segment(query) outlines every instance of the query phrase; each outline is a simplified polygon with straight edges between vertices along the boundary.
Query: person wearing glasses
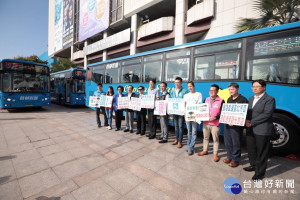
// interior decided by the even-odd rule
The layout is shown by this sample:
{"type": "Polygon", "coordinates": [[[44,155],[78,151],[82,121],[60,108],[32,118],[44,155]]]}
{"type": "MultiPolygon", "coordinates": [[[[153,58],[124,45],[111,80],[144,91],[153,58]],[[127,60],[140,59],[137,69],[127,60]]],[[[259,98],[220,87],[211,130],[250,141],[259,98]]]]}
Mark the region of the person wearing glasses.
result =
{"type": "Polygon", "coordinates": [[[217,95],[219,90],[219,86],[215,84],[214,84],[210,86],[209,95],[211,96],[205,99],[205,103],[209,103],[209,108],[210,116],[209,121],[204,121],[203,126],[203,151],[198,153],[199,156],[203,156],[208,154],[208,150],[210,133],[212,134],[213,140],[213,160],[216,162],[220,161],[219,160],[218,152],[219,144],[219,137],[220,125],[219,120],[223,102],[224,104],[224,100],[217,95]]]}
{"type": "Polygon", "coordinates": [[[275,108],[275,99],[267,94],[265,91],[266,89],[266,81],[259,79],[261,80],[254,80],[252,83],[252,90],[255,95],[251,97],[250,96],[247,115],[246,125],[247,129],[247,139],[248,155],[251,166],[243,168],[246,171],[256,171],[252,179],[255,180],[261,180],[264,178],[266,170],[269,151],[271,147],[270,139],[275,132],[274,126],[272,120],[272,116],[274,112],[275,108]]]}
{"type": "MultiPolygon", "coordinates": [[[[136,134],[138,134],[145,135],[146,127],[146,116],[147,110],[145,108],[141,108],[141,110],[139,111],[137,111],[137,130],[136,134]]],[[[143,86],[139,86],[138,89],[139,94],[137,95],[136,96],[136,97],[141,98],[141,96],[142,96],[144,92],[144,88],[143,86]]]]}

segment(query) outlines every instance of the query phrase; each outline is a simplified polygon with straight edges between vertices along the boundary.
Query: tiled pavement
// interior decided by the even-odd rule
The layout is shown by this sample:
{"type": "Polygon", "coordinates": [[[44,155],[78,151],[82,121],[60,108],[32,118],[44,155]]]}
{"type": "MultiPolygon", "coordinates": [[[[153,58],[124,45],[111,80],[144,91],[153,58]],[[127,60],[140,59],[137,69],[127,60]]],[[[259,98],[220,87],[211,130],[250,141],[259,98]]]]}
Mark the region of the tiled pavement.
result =
{"type": "MultiPolygon", "coordinates": [[[[203,157],[187,155],[185,145],[181,150],[170,144],[160,144],[155,140],[150,140],[144,136],[121,132],[110,131],[105,128],[96,128],[95,113],[87,108],[72,108],[64,106],[52,105],[51,107],[40,110],[35,109],[9,112],[5,110],[0,110],[0,199],[7,200],[31,199],[44,200],[80,200],[147,199],[151,200],[162,199],[256,199],[300,199],[299,191],[300,181],[300,166],[298,162],[274,156],[269,161],[269,167],[266,175],[267,179],[294,179],[295,194],[244,194],[234,195],[226,193],[223,188],[224,179],[232,176],[237,178],[243,187],[243,181],[251,178],[253,174],[244,172],[242,168],[248,165],[247,156],[243,148],[243,160],[240,166],[236,168],[230,168],[222,162],[216,163],[212,161],[211,148],[210,155],[203,157]]],[[[220,147],[221,160],[226,156],[223,143],[220,147]]],[[[199,137],[196,147],[197,152],[201,150],[202,143],[199,137]]],[[[175,137],[172,133],[170,141],[175,137]]]]}

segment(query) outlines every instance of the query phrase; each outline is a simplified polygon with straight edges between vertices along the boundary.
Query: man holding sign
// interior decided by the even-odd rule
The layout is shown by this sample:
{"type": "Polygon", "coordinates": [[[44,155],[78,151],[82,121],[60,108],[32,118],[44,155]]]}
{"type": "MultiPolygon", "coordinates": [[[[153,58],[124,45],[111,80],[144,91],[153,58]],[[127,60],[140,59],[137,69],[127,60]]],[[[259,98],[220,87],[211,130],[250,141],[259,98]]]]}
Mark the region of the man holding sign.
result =
{"type": "MultiPolygon", "coordinates": [[[[176,138],[174,142],[172,144],[177,146],[179,148],[183,147],[182,146],[183,132],[183,126],[184,116],[174,114],[173,116],[175,128],[175,132],[176,138]]],[[[175,77],[175,90],[172,90],[170,94],[170,98],[172,98],[183,99],[184,95],[188,93],[188,92],[186,89],[182,88],[182,79],[181,77],[177,77],[176,79],[175,77]]]]}
{"type": "Polygon", "coordinates": [[[220,125],[219,120],[221,112],[222,105],[224,101],[223,99],[222,99],[217,95],[219,90],[219,86],[215,84],[214,84],[210,86],[209,95],[211,96],[205,99],[205,103],[208,103],[209,105],[210,116],[209,121],[204,121],[203,128],[203,151],[197,154],[200,156],[203,156],[208,154],[208,150],[210,133],[212,134],[213,140],[213,160],[216,162],[220,161],[219,160],[218,152],[219,144],[219,137],[220,125]]]}
{"type": "MultiPolygon", "coordinates": [[[[243,133],[244,126],[238,126],[230,124],[225,124],[224,135],[224,142],[226,147],[227,153],[227,158],[223,160],[224,163],[229,164],[230,167],[237,167],[239,164],[241,157],[241,144],[243,133]]],[[[229,92],[231,96],[231,97],[228,98],[227,103],[244,104],[249,102],[246,98],[239,94],[239,85],[236,83],[231,83],[228,88],[229,88],[229,92]]]]}
{"type": "MultiPolygon", "coordinates": [[[[101,125],[101,121],[99,116],[101,112],[104,116],[104,120],[105,120],[104,126],[108,126],[108,121],[105,111],[105,107],[99,107],[101,108],[96,108],[96,116],[97,124],[100,129],[101,125]]],[[[100,82],[97,87],[98,89],[98,90],[94,92],[94,96],[101,97],[103,94],[105,97],[106,93],[102,90],[102,85],[100,82]]]]}
{"type": "MultiPolygon", "coordinates": [[[[167,114],[165,115],[160,115],[161,134],[161,136],[156,139],[160,140],[159,143],[166,143],[168,140],[168,116],[167,114]]],[[[160,100],[167,101],[169,97],[169,92],[167,90],[167,83],[165,82],[161,82],[160,87],[161,91],[160,100]]]]}
{"type": "MultiPolygon", "coordinates": [[[[133,133],[133,125],[134,117],[133,119],[134,111],[130,109],[125,109],[125,119],[126,129],[125,127],[124,132],[126,132],[130,131],[130,133],[133,133]]],[[[133,94],[133,89],[134,89],[132,85],[129,85],[128,88],[128,93],[124,95],[126,96],[124,97],[129,97],[131,100],[131,97],[135,97],[136,96],[134,92],[133,94]]]]}
{"type": "MultiPolygon", "coordinates": [[[[148,136],[150,140],[156,138],[156,116],[154,114],[154,103],[152,109],[148,109],[148,121],[149,125],[150,133],[145,136],[148,136]]],[[[149,86],[148,95],[155,95],[155,99],[159,99],[159,91],[156,87],[155,89],[156,81],[155,79],[151,79],[149,82],[149,86]]]]}

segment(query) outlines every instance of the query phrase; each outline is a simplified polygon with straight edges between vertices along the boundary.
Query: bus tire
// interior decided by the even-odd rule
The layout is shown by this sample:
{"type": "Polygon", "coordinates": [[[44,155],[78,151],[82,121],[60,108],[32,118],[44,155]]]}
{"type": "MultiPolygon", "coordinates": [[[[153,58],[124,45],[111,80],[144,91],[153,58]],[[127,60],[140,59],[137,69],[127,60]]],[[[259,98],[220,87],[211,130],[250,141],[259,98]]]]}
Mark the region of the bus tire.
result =
{"type": "Polygon", "coordinates": [[[289,155],[289,154],[293,153],[297,153],[300,149],[299,143],[300,135],[299,137],[300,129],[300,128],[296,122],[287,116],[282,114],[276,113],[274,113],[272,119],[273,117],[273,123],[275,127],[276,134],[279,134],[280,138],[274,141],[271,141],[273,148],[273,152],[278,155],[283,156],[289,155]]]}

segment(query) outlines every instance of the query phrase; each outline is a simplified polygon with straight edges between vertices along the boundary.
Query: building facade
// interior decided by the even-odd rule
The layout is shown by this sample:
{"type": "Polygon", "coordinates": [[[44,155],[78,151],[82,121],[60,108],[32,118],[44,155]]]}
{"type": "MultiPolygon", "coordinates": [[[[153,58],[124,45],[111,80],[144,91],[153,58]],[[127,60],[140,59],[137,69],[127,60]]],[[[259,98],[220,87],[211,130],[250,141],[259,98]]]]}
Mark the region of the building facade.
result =
{"type": "Polygon", "coordinates": [[[75,62],[85,67],[90,64],[115,58],[170,46],[232,34],[236,32],[235,26],[241,18],[250,18],[258,16],[253,7],[254,3],[252,0],[144,0],[140,1],[134,0],[49,0],[49,24],[48,51],[49,57],[56,58],[69,58],[75,62]]]}

